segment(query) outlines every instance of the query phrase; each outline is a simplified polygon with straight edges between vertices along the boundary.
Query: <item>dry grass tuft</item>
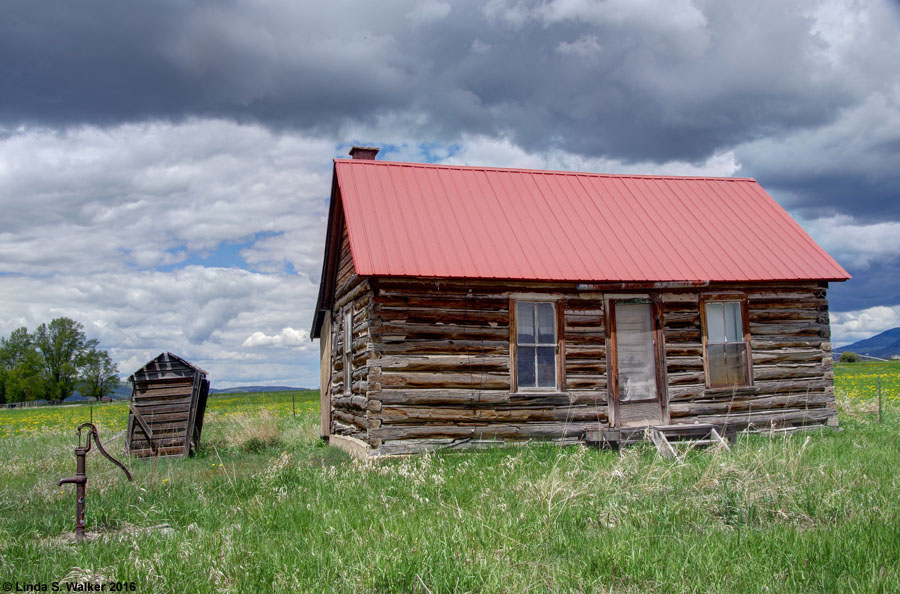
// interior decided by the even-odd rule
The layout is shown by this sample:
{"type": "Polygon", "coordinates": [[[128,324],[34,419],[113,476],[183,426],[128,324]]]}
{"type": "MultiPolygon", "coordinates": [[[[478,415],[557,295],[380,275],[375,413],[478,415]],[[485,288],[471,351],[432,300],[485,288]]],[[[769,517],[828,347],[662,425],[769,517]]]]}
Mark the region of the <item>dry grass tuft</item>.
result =
{"type": "Polygon", "coordinates": [[[268,408],[261,408],[256,414],[233,414],[228,420],[230,425],[224,435],[225,441],[229,446],[253,453],[261,452],[273,447],[281,445],[281,435],[277,418],[268,408]]]}

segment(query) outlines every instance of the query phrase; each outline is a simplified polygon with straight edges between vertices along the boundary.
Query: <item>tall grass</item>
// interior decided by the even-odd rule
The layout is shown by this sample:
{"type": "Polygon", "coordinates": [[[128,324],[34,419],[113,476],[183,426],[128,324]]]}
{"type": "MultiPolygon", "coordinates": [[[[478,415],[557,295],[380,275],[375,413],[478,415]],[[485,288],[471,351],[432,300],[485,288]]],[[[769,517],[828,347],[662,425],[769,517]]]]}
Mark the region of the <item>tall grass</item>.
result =
{"type": "Polygon", "coordinates": [[[139,592],[229,591],[370,592],[739,592],[900,591],[900,439],[900,412],[894,403],[886,409],[884,424],[875,423],[869,410],[842,412],[843,430],[776,436],[741,436],[731,450],[691,451],[680,462],[661,458],[650,445],[619,452],[541,445],[474,452],[449,452],[377,462],[358,462],[319,441],[316,394],[303,395],[297,417],[291,417],[289,395],[238,398],[210,401],[200,454],[192,459],[129,461],[133,484],[101,457],[89,457],[88,528],[103,535],[80,546],[61,539],[73,529],[74,497],[70,488],[58,489],[54,481],[75,471],[71,426],[0,438],[0,577],[14,581],[95,580],[135,580],[139,592]],[[173,532],[138,530],[167,523],[173,532]]]}

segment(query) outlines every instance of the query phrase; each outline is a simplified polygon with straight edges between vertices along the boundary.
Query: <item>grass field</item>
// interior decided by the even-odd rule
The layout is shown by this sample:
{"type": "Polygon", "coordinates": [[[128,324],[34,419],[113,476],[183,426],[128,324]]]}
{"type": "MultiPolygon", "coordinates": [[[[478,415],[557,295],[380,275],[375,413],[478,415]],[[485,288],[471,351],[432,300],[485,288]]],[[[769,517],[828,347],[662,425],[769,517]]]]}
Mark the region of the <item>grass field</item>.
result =
{"type": "MultiPolygon", "coordinates": [[[[897,592],[900,584],[900,366],[862,363],[837,366],[836,381],[843,430],[766,437],[742,436],[730,451],[691,451],[682,462],[662,459],[647,445],[618,452],[539,445],[359,463],[318,440],[318,394],[295,393],[297,416],[293,417],[290,393],[211,397],[199,456],[186,460],[127,460],[135,479],[131,484],[107,460],[91,454],[88,463],[88,529],[102,536],[81,546],[68,543],[74,520],[73,487],[57,488],[55,480],[74,474],[74,427],[92,414],[105,441],[122,433],[128,413],[124,404],[0,411],[0,580],[11,585],[134,582],[136,592],[232,591],[237,592],[529,592],[897,592]],[[875,422],[874,377],[881,374],[885,404],[884,422],[875,422]],[[168,523],[173,531],[144,529],[168,523]]],[[[122,454],[122,437],[108,443],[111,453],[122,454]]]]}

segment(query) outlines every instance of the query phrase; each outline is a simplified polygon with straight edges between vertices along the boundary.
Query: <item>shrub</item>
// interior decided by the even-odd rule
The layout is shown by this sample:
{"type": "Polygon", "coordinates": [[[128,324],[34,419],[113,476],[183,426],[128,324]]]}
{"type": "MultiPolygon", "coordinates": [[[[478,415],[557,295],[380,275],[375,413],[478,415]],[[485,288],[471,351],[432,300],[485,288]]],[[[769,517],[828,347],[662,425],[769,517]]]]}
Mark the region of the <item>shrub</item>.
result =
{"type": "Polygon", "coordinates": [[[841,353],[840,362],[848,362],[850,363],[857,362],[861,359],[856,353],[848,351],[841,353]]]}

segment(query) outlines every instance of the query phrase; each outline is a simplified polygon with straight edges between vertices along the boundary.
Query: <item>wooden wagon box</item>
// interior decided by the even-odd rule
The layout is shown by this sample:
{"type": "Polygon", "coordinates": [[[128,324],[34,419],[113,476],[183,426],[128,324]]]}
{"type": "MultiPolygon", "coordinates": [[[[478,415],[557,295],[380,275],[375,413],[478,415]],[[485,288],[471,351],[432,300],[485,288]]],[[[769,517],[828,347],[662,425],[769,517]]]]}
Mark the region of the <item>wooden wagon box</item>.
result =
{"type": "Polygon", "coordinates": [[[162,456],[188,456],[199,446],[209,387],[207,372],[171,353],[165,351],[135,372],[129,379],[133,387],[129,410],[127,447],[130,454],[137,457],[162,456]]]}

